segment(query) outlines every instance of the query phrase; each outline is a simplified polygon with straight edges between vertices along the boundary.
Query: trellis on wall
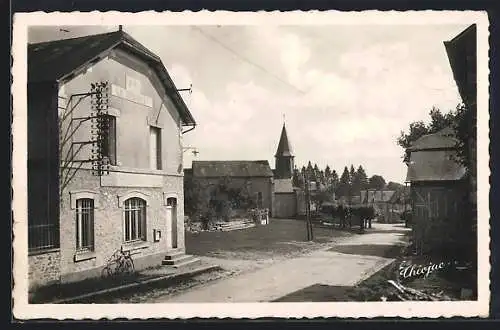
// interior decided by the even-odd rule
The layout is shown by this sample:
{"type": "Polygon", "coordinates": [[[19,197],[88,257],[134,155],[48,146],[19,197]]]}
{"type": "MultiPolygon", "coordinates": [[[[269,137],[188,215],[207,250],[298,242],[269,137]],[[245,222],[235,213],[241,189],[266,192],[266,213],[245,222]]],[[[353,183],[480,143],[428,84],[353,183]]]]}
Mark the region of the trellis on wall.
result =
{"type": "Polygon", "coordinates": [[[92,168],[92,174],[98,176],[109,174],[109,160],[108,153],[110,121],[108,116],[109,100],[109,83],[106,81],[93,83],[92,84],[89,92],[74,94],[70,96],[59,118],[60,138],[60,155],[61,159],[60,166],[60,191],[62,196],[65,189],[85,163],[90,163],[92,168]],[[90,96],[90,110],[88,116],[78,117],[73,116],[75,109],[80,105],[82,101],[90,96]],[[74,137],[81,128],[83,124],[91,121],[90,138],[82,141],[75,141],[74,137]],[[89,158],[81,158],[81,153],[85,146],[91,146],[91,153],[89,158]]]}

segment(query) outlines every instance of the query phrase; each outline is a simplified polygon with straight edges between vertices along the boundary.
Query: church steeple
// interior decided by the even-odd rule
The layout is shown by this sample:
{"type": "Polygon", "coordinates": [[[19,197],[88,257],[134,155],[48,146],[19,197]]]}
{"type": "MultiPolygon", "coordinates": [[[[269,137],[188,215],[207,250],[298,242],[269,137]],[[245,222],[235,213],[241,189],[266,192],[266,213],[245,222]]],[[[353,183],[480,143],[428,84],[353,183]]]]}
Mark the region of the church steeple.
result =
{"type": "Polygon", "coordinates": [[[291,178],[293,174],[294,164],[294,157],[292,149],[290,145],[286,129],[285,123],[284,122],[277,150],[275,156],[276,161],[275,166],[275,176],[280,179],[291,178]]]}
{"type": "Polygon", "coordinates": [[[292,149],[289,142],[286,129],[285,123],[284,122],[277,150],[275,156],[275,157],[282,156],[289,157],[293,157],[292,149]]]}

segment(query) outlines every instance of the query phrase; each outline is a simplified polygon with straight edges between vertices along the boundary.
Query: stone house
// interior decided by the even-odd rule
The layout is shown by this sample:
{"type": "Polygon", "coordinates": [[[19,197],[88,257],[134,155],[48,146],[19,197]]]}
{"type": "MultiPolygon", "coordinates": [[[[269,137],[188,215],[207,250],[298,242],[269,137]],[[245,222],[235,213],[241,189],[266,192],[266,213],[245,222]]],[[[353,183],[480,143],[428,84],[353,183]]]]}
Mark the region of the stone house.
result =
{"type": "Polygon", "coordinates": [[[212,191],[217,186],[223,183],[228,183],[228,188],[247,192],[249,196],[253,197],[257,204],[258,208],[271,210],[273,194],[273,176],[272,171],[267,160],[247,161],[243,160],[241,161],[192,161],[192,169],[185,169],[185,176],[186,180],[191,180],[195,183],[199,183],[198,187],[204,187],[212,191]]]}
{"type": "MultiPolygon", "coordinates": [[[[305,196],[303,190],[293,186],[294,157],[285,125],[283,125],[275,157],[275,169],[271,169],[268,160],[244,160],[236,161],[232,160],[216,161],[192,161],[192,168],[184,170],[186,187],[195,182],[204,183],[200,186],[213,187],[227,178],[231,188],[244,190],[255,197],[258,208],[268,209],[270,216],[281,218],[292,218],[305,213],[305,196]]],[[[317,188],[314,183],[313,189],[317,188]]]]}
{"type": "Polygon", "coordinates": [[[57,282],[66,282],[99,276],[109,257],[117,250],[127,250],[131,252],[136,269],[159,265],[168,256],[184,254],[182,144],[182,135],[197,125],[162,63],[160,58],[120,29],[116,32],[33,44],[28,44],[28,208],[29,274],[30,288],[57,282]]]}

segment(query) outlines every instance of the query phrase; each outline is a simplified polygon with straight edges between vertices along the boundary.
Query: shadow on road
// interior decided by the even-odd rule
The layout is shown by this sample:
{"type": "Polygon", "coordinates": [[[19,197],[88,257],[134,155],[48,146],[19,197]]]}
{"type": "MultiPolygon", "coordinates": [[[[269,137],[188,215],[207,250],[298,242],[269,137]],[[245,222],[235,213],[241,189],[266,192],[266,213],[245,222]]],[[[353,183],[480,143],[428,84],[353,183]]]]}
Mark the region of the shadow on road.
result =
{"type": "Polygon", "coordinates": [[[362,255],[373,256],[377,257],[390,258],[396,258],[401,256],[402,250],[402,246],[397,245],[385,244],[358,244],[354,245],[339,245],[327,250],[331,252],[336,252],[345,254],[362,255]]]}
{"type": "Polygon", "coordinates": [[[352,290],[352,287],[344,286],[332,286],[319,284],[315,284],[287,295],[279,298],[271,302],[314,302],[335,301],[339,302],[346,301],[351,301],[349,295],[352,290]]]}

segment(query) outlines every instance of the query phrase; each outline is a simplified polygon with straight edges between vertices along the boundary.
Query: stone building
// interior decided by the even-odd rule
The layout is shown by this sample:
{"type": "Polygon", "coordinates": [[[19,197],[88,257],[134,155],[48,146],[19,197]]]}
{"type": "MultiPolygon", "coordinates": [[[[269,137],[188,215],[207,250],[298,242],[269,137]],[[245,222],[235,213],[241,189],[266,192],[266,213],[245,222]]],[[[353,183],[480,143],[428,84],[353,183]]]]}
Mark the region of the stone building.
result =
{"type": "Polygon", "coordinates": [[[273,217],[282,218],[291,218],[296,216],[299,212],[298,207],[300,199],[298,190],[293,185],[294,157],[291,145],[288,136],[285,124],[283,125],[275,157],[274,182],[274,198],[272,212],[273,217]]]}
{"type": "Polygon", "coordinates": [[[238,160],[202,161],[192,161],[192,169],[185,169],[185,186],[202,187],[212,190],[225,179],[230,189],[237,189],[246,192],[256,198],[258,208],[269,210],[270,216],[281,218],[292,218],[305,213],[305,199],[304,192],[293,186],[294,157],[285,126],[283,125],[275,157],[275,169],[272,170],[267,160],[238,160]],[[197,182],[201,185],[190,185],[197,182]]]}
{"type": "Polygon", "coordinates": [[[182,144],[182,135],[197,124],[180,95],[159,57],[121,30],[115,32],[28,45],[28,208],[29,272],[30,288],[57,282],[67,282],[100,275],[109,257],[117,250],[127,250],[131,252],[136,269],[159,265],[168,256],[184,254],[182,144]]]}
{"type": "Polygon", "coordinates": [[[223,183],[227,183],[229,189],[238,189],[246,192],[255,199],[258,208],[264,208],[271,209],[273,194],[273,174],[267,160],[247,161],[244,160],[240,161],[192,161],[192,169],[185,169],[186,180],[192,180],[201,184],[200,187],[211,190],[215,189],[215,187],[223,183]]]}

